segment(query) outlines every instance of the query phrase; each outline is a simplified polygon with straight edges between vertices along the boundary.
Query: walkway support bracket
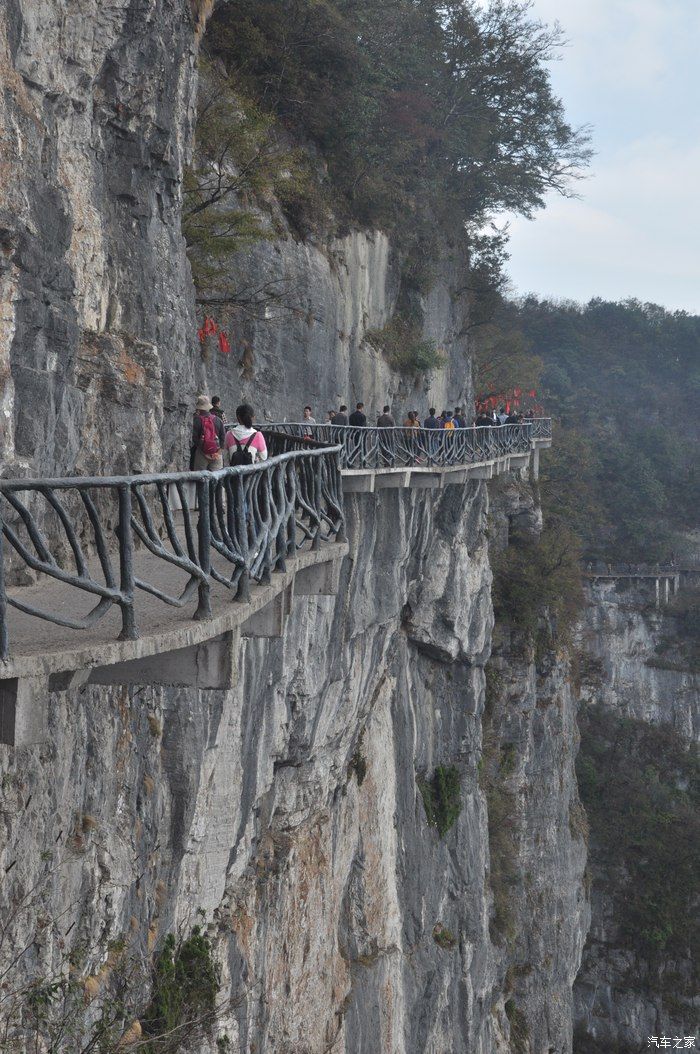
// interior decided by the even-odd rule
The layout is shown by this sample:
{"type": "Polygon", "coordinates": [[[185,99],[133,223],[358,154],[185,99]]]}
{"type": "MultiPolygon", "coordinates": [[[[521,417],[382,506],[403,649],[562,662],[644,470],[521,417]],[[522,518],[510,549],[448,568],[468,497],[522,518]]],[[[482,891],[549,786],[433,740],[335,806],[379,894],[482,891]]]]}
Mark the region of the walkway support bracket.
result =
{"type": "Polygon", "coordinates": [[[46,727],[48,684],[46,677],[12,677],[0,680],[0,743],[19,748],[26,747],[46,741],[46,727]]]}

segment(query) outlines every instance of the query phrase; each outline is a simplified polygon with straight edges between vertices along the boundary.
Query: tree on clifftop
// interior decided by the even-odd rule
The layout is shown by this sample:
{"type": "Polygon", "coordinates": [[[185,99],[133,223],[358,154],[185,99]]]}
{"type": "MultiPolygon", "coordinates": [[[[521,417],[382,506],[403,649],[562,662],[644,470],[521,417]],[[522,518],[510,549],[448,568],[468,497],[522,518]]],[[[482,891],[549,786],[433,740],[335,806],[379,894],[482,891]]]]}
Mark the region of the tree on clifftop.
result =
{"type": "Polygon", "coordinates": [[[278,182],[277,189],[291,225],[302,237],[312,232],[319,214],[326,225],[330,209],[338,227],[352,223],[392,230],[405,245],[429,244],[437,225],[449,231],[479,229],[487,215],[506,210],[528,215],[541,206],[548,189],[568,193],[590,158],[586,130],[571,128],[552,89],[546,65],[563,43],[560,32],[532,18],[530,4],[519,0],[494,0],[486,9],[473,2],[412,0],[231,0],[215,11],[206,34],[206,49],[222,64],[241,97],[275,119],[281,137],[303,145],[309,160],[308,179],[278,182]]]}

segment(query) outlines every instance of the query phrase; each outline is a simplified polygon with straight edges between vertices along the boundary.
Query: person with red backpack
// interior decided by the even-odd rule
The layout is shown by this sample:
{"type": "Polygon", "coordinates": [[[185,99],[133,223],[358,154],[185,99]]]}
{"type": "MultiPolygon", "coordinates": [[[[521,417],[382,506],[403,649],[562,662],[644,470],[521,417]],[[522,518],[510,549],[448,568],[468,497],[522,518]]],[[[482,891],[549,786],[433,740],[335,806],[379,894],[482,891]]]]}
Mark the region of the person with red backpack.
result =
{"type": "Polygon", "coordinates": [[[253,428],[254,412],[252,407],[248,404],[242,404],[236,408],[237,424],[226,433],[226,447],[228,455],[228,463],[232,466],[250,465],[267,459],[268,455],[265,439],[262,432],[253,428]]]}
{"type": "Polygon", "coordinates": [[[206,395],[200,395],[196,402],[196,410],[193,420],[192,445],[194,451],[193,468],[198,471],[204,469],[213,471],[223,468],[223,453],[226,438],[224,423],[220,418],[212,413],[212,403],[206,395]]]}

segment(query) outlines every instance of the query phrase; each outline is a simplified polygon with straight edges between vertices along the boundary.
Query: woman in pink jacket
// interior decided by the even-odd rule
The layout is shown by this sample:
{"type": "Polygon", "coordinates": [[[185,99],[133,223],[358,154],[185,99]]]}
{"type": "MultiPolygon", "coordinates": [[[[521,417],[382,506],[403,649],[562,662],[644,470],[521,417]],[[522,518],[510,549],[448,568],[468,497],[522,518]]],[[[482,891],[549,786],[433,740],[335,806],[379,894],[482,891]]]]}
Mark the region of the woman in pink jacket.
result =
{"type": "Polygon", "coordinates": [[[233,465],[250,464],[267,459],[268,453],[263,433],[253,428],[254,412],[252,407],[248,404],[242,404],[236,408],[237,424],[226,433],[226,439],[227,463],[233,465]]]}

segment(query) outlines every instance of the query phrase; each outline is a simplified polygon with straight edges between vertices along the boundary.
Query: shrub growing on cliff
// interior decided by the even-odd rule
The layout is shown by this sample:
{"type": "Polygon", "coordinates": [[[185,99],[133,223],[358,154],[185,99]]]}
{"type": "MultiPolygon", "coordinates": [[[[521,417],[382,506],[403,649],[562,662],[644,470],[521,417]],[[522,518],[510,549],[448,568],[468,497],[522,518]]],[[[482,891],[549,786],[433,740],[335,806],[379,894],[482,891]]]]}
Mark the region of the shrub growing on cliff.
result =
{"type": "MultiPolygon", "coordinates": [[[[220,987],[218,971],[207,939],[196,926],[188,937],[180,939],[170,934],[157,958],[151,963],[128,938],[110,941],[106,946],[77,944],[57,962],[52,973],[38,976],[32,958],[32,980],[26,980],[27,956],[43,943],[57,923],[38,910],[42,887],[36,886],[37,898],[27,897],[18,912],[6,920],[7,927],[0,935],[0,944],[23,914],[25,923],[36,927],[35,939],[24,947],[5,974],[0,998],[0,1049],[7,1054],[24,1054],[29,1050],[40,1050],[46,1054],[117,1054],[128,1049],[138,1049],[147,1054],[176,1054],[212,1038],[213,1028],[223,1007],[216,1002],[220,987]],[[144,998],[150,990],[150,1002],[144,1011],[144,998]]],[[[225,1035],[216,1040],[219,1049],[228,1049],[225,1035]]]]}
{"type": "Polygon", "coordinates": [[[510,1026],[510,1043],[512,1054],[527,1054],[530,1049],[529,1032],[525,1015],[517,1006],[513,998],[509,998],[505,1003],[505,1010],[510,1026]]]}
{"type": "Polygon", "coordinates": [[[540,619],[547,615],[558,639],[565,639],[581,607],[583,600],[580,566],[580,541],[570,529],[546,527],[538,540],[514,538],[506,550],[498,554],[494,562],[493,601],[497,618],[506,618],[512,627],[530,633],[534,638],[540,619]]]}
{"type": "Polygon", "coordinates": [[[449,831],[456,821],[461,810],[461,793],[459,772],[455,766],[437,766],[429,779],[418,779],[418,785],[422,796],[427,820],[429,824],[436,827],[441,838],[449,831]]]}
{"type": "Polygon", "coordinates": [[[315,191],[316,177],[304,153],[285,144],[280,138],[274,117],[244,93],[219,62],[212,61],[203,50],[199,60],[199,87],[195,144],[192,163],[184,173],[182,224],[198,302],[205,305],[233,305],[249,314],[257,306],[282,299],[282,282],[278,290],[272,283],[254,292],[241,287],[230,277],[229,257],[256,242],[274,237],[276,232],[265,210],[273,195],[296,211],[298,223],[303,225],[303,217],[313,214],[316,225],[323,225],[327,210],[315,191]]]}
{"type": "Polygon", "coordinates": [[[423,339],[420,325],[396,314],[382,329],[369,331],[365,335],[365,341],[382,352],[391,366],[400,372],[408,374],[423,374],[443,367],[446,361],[444,353],[438,349],[434,341],[423,339]]]}
{"type": "Polygon", "coordinates": [[[166,939],[162,950],[156,959],[153,971],[153,992],[151,1001],[142,1018],[143,1034],[153,1039],[146,1047],[147,1054],[156,1054],[164,1050],[177,1050],[189,1029],[204,1022],[213,1023],[216,1009],[216,998],[220,988],[219,971],[212,958],[211,945],[207,938],[196,925],[188,938],[179,943],[171,933],[166,939]],[[170,1036],[171,1047],[164,1047],[164,1040],[170,1036]]]}
{"type": "Polygon", "coordinates": [[[446,951],[453,951],[458,945],[458,939],[449,928],[438,922],[433,928],[432,934],[434,942],[442,949],[446,951]]]}

